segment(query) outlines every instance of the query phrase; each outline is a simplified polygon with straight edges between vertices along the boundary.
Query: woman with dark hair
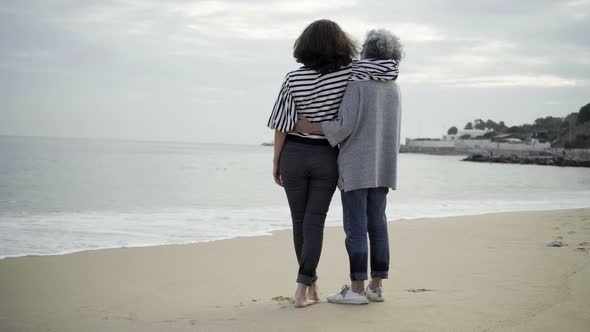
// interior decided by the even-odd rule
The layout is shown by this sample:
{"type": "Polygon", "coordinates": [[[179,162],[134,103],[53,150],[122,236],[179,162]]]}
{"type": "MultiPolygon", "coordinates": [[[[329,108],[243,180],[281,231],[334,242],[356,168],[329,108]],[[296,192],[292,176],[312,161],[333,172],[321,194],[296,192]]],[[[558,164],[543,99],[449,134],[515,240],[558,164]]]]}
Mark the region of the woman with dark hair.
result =
{"type": "Polygon", "coordinates": [[[332,147],[324,135],[293,132],[298,116],[302,116],[314,123],[335,120],[338,115],[338,110],[349,80],[389,80],[397,77],[397,62],[384,60],[376,61],[369,60],[354,62],[357,52],[356,43],[335,23],[328,20],[318,20],[309,25],[294,43],[294,58],[304,66],[287,74],[276,101],[268,123],[270,128],[275,130],[273,169],[273,176],[276,183],[284,187],[291,212],[294,245],[299,267],[297,279],[298,284],[295,296],[295,307],[300,308],[319,301],[316,270],[320,259],[325,218],[338,182],[338,149],[332,147]]]}

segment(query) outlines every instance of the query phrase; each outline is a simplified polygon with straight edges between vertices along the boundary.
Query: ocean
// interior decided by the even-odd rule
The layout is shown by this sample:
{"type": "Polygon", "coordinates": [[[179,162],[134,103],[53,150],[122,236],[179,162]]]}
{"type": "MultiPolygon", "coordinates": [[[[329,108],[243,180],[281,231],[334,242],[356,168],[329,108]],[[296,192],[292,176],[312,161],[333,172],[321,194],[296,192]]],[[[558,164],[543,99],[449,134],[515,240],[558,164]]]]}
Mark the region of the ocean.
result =
{"type": "MultiPolygon", "coordinates": [[[[0,137],[0,258],[28,255],[51,255],[98,249],[201,242],[245,236],[268,235],[271,231],[290,228],[290,216],[285,194],[272,180],[272,146],[241,145],[22,137],[0,137]]],[[[590,170],[583,168],[564,168],[529,165],[495,164],[462,162],[460,156],[437,156],[401,153],[398,168],[398,189],[389,194],[387,212],[389,220],[403,220],[507,211],[543,210],[590,207],[590,170]]],[[[340,194],[336,192],[327,219],[327,225],[341,225],[340,194]]]]}

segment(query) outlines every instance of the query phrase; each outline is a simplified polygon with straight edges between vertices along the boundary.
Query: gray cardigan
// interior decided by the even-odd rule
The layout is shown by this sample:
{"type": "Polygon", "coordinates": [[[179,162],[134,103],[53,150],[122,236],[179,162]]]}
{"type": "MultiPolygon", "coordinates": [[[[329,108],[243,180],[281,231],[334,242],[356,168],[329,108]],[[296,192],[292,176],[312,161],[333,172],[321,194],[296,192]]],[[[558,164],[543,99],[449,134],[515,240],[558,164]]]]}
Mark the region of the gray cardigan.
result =
{"type": "Polygon", "coordinates": [[[321,127],[326,137],[332,146],[340,145],[340,153],[338,159],[340,176],[338,185],[341,191],[348,191],[365,188],[388,187],[396,190],[397,163],[400,140],[401,97],[397,83],[393,81],[382,82],[369,80],[349,82],[344,97],[340,106],[338,118],[332,121],[322,122],[321,127]]]}

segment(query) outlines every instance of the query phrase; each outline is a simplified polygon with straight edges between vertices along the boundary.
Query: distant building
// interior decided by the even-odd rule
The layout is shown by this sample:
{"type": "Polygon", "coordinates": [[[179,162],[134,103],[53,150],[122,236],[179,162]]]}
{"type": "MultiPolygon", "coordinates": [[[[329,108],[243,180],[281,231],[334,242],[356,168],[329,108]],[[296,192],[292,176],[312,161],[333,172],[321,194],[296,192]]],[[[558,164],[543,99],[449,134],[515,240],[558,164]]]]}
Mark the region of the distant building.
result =
{"type": "Polygon", "coordinates": [[[509,133],[497,135],[490,139],[475,139],[493,131],[472,129],[470,130],[459,130],[456,135],[443,135],[441,139],[431,139],[427,138],[411,139],[406,139],[406,143],[401,150],[403,152],[412,152],[436,154],[463,154],[478,153],[498,155],[505,153],[510,154],[516,153],[523,154],[527,154],[542,153],[551,147],[551,144],[540,139],[540,137],[528,134],[518,133],[509,133]]]}
{"type": "Polygon", "coordinates": [[[471,138],[475,138],[486,134],[492,130],[486,128],[485,130],[473,129],[468,129],[458,130],[457,134],[453,135],[451,135],[447,134],[442,136],[442,140],[452,140],[461,139],[461,137],[465,137],[467,134],[471,138]]]}
{"type": "Polygon", "coordinates": [[[517,134],[511,133],[505,133],[503,134],[499,134],[491,138],[492,143],[493,142],[522,142],[523,140],[521,136],[517,134]]]}

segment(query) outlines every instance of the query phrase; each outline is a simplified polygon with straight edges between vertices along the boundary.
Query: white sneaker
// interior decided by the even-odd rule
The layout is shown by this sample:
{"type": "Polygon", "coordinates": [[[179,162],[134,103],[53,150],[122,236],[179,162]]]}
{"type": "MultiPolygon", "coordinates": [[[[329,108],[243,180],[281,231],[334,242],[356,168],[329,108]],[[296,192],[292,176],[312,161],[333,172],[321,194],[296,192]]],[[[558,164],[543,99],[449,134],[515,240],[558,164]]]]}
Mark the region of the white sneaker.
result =
{"type": "Polygon", "coordinates": [[[385,299],[384,294],[381,287],[380,287],[375,290],[371,289],[370,285],[368,285],[366,291],[366,295],[368,299],[374,302],[383,302],[385,299]]]}
{"type": "Polygon", "coordinates": [[[341,291],[335,294],[333,294],[327,297],[328,302],[342,304],[368,304],[369,302],[365,292],[356,293],[352,291],[348,285],[344,285],[341,291]]]}

